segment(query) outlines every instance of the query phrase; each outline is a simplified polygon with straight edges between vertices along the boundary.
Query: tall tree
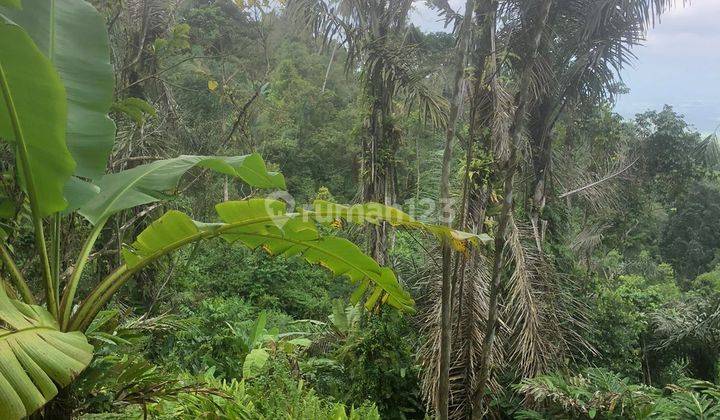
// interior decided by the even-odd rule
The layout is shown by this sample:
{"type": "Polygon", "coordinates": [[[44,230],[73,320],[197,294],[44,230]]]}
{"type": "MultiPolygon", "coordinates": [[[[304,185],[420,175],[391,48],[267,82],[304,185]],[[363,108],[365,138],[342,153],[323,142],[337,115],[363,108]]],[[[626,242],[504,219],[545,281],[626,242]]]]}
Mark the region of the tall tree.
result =
{"type": "MultiPolygon", "coordinates": [[[[460,203],[457,207],[457,226],[463,230],[479,234],[493,233],[499,209],[497,198],[502,195],[502,163],[509,158],[510,130],[514,106],[511,91],[517,90],[521,60],[508,60],[509,47],[527,41],[532,26],[527,11],[518,2],[476,1],[471,47],[472,72],[468,72],[469,111],[467,115],[467,131],[461,130],[457,135],[465,150],[460,203]]],[[[503,276],[511,274],[501,291],[503,302],[497,315],[502,326],[499,336],[490,348],[493,370],[530,376],[546,367],[552,355],[564,348],[564,334],[557,321],[566,317],[551,301],[553,286],[545,285],[547,267],[527,245],[524,238],[532,236],[520,225],[511,218],[508,229],[504,267],[512,266],[512,270],[503,269],[503,276]]],[[[456,257],[452,266],[452,310],[450,382],[449,387],[450,402],[449,417],[467,419],[471,414],[475,391],[479,382],[484,339],[488,323],[490,269],[494,256],[485,249],[473,249],[456,257]]],[[[437,405],[440,368],[438,363],[442,331],[438,321],[442,316],[442,304],[434,304],[429,312],[425,327],[429,337],[421,352],[424,366],[424,394],[432,404],[437,405]]],[[[442,302],[439,288],[431,291],[430,301],[442,302]]],[[[524,138],[519,152],[526,150],[524,138]]],[[[496,383],[492,376],[486,380],[496,383]]],[[[444,12],[452,14],[446,7],[444,12]]]]}
{"type": "Polygon", "coordinates": [[[513,208],[514,180],[518,163],[518,151],[527,120],[526,115],[531,99],[531,83],[533,75],[533,70],[538,57],[538,50],[543,32],[545,28],[553,0],[542,0],[537,4],[529,4],[524,11],[528,14],[528,19],[530,27],[528,42],[529,47],[524,55],[514,102],[514,112],[509,132],[508,156],[500,168],[503,178],[503,199],[497,227],[495,231],[495,247],[493,265],[489,288],[488,319],[482,347],[482,355],[478,382],[473,409],[473,418],[480,419],[484,414],[483,403],[484,395],[490,373],[490,358],[495,337],[498,317],[499,294],[502,286],[501,282],[504,269],[504,249],[508,240],[507,233],[512,217],[513,208]]]}
{"type": "MultiPolygon", "coordinates": [[[[394,122],[395,102],[402,97],[408,106],[417,105],[424,116],[438,126],[445,125],[447,104],[444,99],[436,94],[423,83],[424,73],[418,69],[418,57],[413,44],[409,39],[408,15],[413,2],[409,0],[345,0],[337,1],[315,0],[292,0],[288,5],[291,14],[303,21],[326,45],[333,40],[347,49],[346,70],[354,72],[360,68],[360,81],[367,106],[366,131],[362,137],[361,174],[362,178],[361,193],[362,200],[393,204],[397,196],[396,185],[396,156],[400,143],[401,132],[394,122]]],[[[371,228],[369,240],[371,255],[379,261],[385,262],[388,248],[388,230],[385,224],[371,228]]]]}
{"type": "Polygon", "coordinates": [[[630,48],[642,43],[649,26],[653,25],[656,18],[673,4],[673,0],[559,0],[552,9],[549,17],[547,34],[541,40],[537,74],[543,85],[537,87],[538,96],[529,109],[529,132],[532,150],[533,181],[531,186],[530,217],[537,245],[541,250],[547,223],[540,218],[546,203],[551,179],[553,139],[552,132],[555,125],[568,106],[584,103],[597,104],[613,100],[620,82],[619,71],[635,58],[630,48]]]}
{"type": "MultiPolygon", "coordinates": [[[[453,153],[452,148],[456,133],[455,132],[459,112],[464,99],[465,70],[467,53],[471,41],[473,20],[472,21],[475,4],[475,0],[467,0],[465,4],[465,11],[463,19],[459,23],[454,61],[452,93],[450,104],[443,154],[440,190],[440,204],[442,220],[448,227],[452,223],[452,212],[450,200],[450,176],[451,162],[453,153]]],[[[448,418],[448,408],[450,388],[449,377],[452,344],[451,340],[454,279],[452,275],[452,247],[447,241],[442,243],[442,267],[440,335],[440,356],[439,367],[440,371],[436,411],[439,418],[444,420],[448,418]]]]}

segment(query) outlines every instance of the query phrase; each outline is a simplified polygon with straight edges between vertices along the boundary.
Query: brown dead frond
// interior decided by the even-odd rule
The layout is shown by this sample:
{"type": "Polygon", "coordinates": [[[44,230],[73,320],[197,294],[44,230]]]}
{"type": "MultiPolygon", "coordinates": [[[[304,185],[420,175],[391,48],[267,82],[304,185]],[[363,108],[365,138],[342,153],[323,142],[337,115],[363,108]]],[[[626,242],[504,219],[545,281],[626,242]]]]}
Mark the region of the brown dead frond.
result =
{"type": "Polygon", "coordinates": [[[556,183],[564,190],[558,197],[563,198],[570,197],[581,200],[591,210],[595,213],[618,208],[621,203],[620,188],[622,181],[632,180],[634,168],[639,159],[626,147],[622,146],[611,155],[611,156],[600,162],[594,160],[586,162],[576,160],[573,156],[569,156],[558,153],[554,158],[557,162],[554,174],[556,183]]]}
{"type": "Polygon", "coordinates": [[[490,124],[493,141],[494,156],[497,161],[506,161],[510,153],[510,138],[509,133],[514,111],[513,95],[501,83],[496,83],[493,96],[493,111],[491,125],[490,124]]]}
{"type": "MultiPolygon", "coordinates": [[[[496,338],[492,351],[492,372],[490,388],[495,396],[502,391],[497,379],[504,373],[518,374],[524,377],[531,377],[555,367],[569,355],[585,352],[588,348],[582,337],[585,327],[585,309],[572,293],[562,292],[572,290],[571,278],[556,273],[551,264],[542,258],[533,243],[531,229],[511,220],[507,248],[508,276],[501,298],[501,309],[496,338]]],[[[483,339],[487,328],[489,271],[491,263],[480,247],[458,262],[458,276],[454,286],[452,344],[450,375],[450,418],[467,418],[470,410],[473,392],[476,388],[483,339]]],[[[420,327],[425,340],[418,355],[423,368],[423,395],[429,408],[434,407],[439,375],[440,329],[440,295],[441,275],[439,267],[433,266],[423,271],[417,284],[423,287],[418,307],[421,314],[420,327]]]]}
{"type": "Polygon", "coordinates": [[[503,309],[503,316],[510,330],[510,336],[506,343],[508,356],[507,369],[516,369],[524,377],[531,377],[558,366],[568,355],[593,351],[582,337],[582,332],[587,329],[586,315],[588,310],[580,300],[570,291],[576,288],[575,279],[557,272],[552,265],[534,246],[531,227],[518,224],[516,220],[511,219],[507,247],[512,270],[506,289],[506,302],[503,309]]]}
{"type": "MultiPolygon", "coordinates": [[[[469,257],[459,262],[459,274],[454,289],[452,335],[452,348],[450,372],[450,418],[457,419],[467,418],[471,405],[471,398],[477,383],[477,369],[480,363],[482,344],[486,328],[489,274],[486,257],[476,248],[469,257]]],[[[438,269],[426,271],[427,289],[423,295],[424,299],[418,303],[421,314],[421,330],[426,340],[419,353],[419,361],[423,365],[422,390],[428,408],[434,407],[439,375],[440,331],[440,296],[441,274],[438,269]]],[[[493,348],[492,356],[494,365],[502,365],[503,355],[503,347],[499,344],[493,348]]],[[[493,392],[500,392],[500,386],[493,377],[490,386],[493,392]]],[[[501,321],[498,334],[507,336],[507,329],[501,321]]]]}
{"type": "Polygon", "coordinates": [[[516,362],[519,369],[524,376],[533,376],[547,368],[557,350],[558,333],[547,321],[545,297],[542,292],[548,288],[551,272],[550,266],[544,261],[532,244],[526,244],[525,238],[532,238],[532,230],[521,228],[512,217],[510,221],[507,248],[512,266],[512,272],[507,284],[507,297],[504,316],[512,332],[509,347],[510,359],[516,362]]]}
{"type": "Polygon", "coordinates": [[[586,226],[573,238],[570,244],[570,248],[575,254],[582,255],[590,255],[602,241],[604,232],[612,226],[605,224],[591,224],[593,225],[586,226]]]}

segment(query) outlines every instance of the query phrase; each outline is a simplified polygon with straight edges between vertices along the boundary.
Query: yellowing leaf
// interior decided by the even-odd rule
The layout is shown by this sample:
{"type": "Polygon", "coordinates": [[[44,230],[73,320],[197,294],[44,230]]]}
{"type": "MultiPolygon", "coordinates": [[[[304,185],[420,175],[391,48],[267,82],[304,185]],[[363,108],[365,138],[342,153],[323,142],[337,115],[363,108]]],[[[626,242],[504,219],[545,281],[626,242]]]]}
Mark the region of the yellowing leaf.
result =
{"type": "Polygon", "coordinates": [[[213,80],[209,80],[208,83],[208,89],[213,92],[216,91],[219,85],[217,81],[213,80]]]}
{"type": "Polygon", "coordinates": [[[452,245],[455,250],[463,253],[467,252],[467,246],[465,241],[463,241],[453,238],[452,241],[452,245]]]}
{"type": "Polygon", "coordinates": [[[398,209],[378,203],[372,202],[347,206],[322,200],[315,200],[313,206],[313,212],[309,212],[318,222],[328,224],[335,229],[343,226],[337,224],[337,219],[343,219],[351,223],[360,224],[368,223],[375,224],[386,222],[395,227],[401,227],[421,230],[431,233],[441,239],[449,239],[455,242],[487,243],[492,239],[486,234],[481,235],[454,230],[444,226],[428,224],[416,220],[411,216],[398,209]]]}

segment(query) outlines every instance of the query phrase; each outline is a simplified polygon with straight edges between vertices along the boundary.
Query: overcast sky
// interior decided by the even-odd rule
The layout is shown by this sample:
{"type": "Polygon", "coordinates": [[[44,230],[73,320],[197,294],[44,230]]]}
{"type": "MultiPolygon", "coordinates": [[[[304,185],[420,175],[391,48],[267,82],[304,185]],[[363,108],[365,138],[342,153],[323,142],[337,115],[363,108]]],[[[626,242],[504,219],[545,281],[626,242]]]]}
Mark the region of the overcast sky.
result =
{"type": "MultiPolygon", "coordinates": [[[[624,116],[631,118],[637,113],[652,109],[660,109],[665,104],[671,104],[676,111],[686,116],[686,120],[698,130],[704,133],[714,132],[720,123],[720,0],[692,0],[692,4],[685,7],[678,6],[664,15],[650,31],[644,45],[634,49],[637,59],[633,65],[623,71],[622,78],[631,91],[619,99],[615,110],[624,116]]],[[[412,21],[427,31],[443,31],[443,22],[438,20],[435,13],[418,1],[412,21]]],[[[465,4],[465,0],[449,0],[456,9],[465,4]]]]}

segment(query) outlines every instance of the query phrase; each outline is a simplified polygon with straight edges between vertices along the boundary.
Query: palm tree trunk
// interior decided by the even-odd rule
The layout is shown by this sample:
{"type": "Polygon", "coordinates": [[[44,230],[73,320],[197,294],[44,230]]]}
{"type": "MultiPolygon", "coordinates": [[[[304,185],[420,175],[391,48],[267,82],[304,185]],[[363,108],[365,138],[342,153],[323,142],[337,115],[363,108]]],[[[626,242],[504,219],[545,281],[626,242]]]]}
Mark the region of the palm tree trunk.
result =
{"type": "MultiPolygon", "coordinates": [[[[451,226],[450,185],[450,168],[452,157],[452,147],[459,110],[463,101],[463,92],[462,85],[464,80],[463,76],[472,23],[472,15],[475,4],[474,0],[466,0],[464,18],[459,31],[454,66],[454,81],[445,140],[443,156],[440,189],[440,202],[442,218],[442,223],[451,226]]],[[[446,420],[449,414],[449,397],[450,393],[449,376],[451,353],[452,305],[453,287],[451,275],[451,263],[452,259],[451,244],[445,239],[442,244],[442,270],[440,336],[440,372],[436,411],[439,419],[446,420]]]]}
{"type": "Polygon", "coordinates": [[[416,168],[416,181],[415,202],[415,206],[419,206],[418,205],[420,199],[421,179],[420,154],[420,145],[419,140],[420,130],[417,130],[415,138],[415,149],[416,155],[415,160],[416,158],[415,164],[416,168]]]}
{"type": "MultiPolygon", "coordinates": [[[[371,98],[372,104],[370,112],[367,148],[363,153],[367,160],[364,164],[366,172],[363,189],[363,200],[381,203],[388,205],[393,204],[395,199],[394,192],[395,155],[397,151],[399,139],[395,132],[390,118],[393,110],[391,92],[395,91],[392,82],[385,81],[382,73],[383,65],[377,65],[366,87],[366,94],[371,98]]],[[[384,222],[379,225],[370,228],[369,237],[371,256],[382,265],[387,264],[388,236],[388,226],[384,222]]]]}
{"type": "Polygon", "coordinates": [[[495,236],[495,249],[493,267],[491,278],[489,296],[488,321],[482,348],[478,385],[474,395],[473,412],[473,419],[482,419],[484,412],[483,404],[485,391],[490,375],[490,358],[495,337],[498,317],[498,301],[501,288],[502,271],[505,265],[503,255],[506,242],[507,227],[513,207],[514,179],[516,173],[518,145],[526,123],[525,113],[531,98],[530,85],[540,43],[553,0],[542,0],[535,20],[529,47],[525,58],[515,102],[515,109],[512,124],[510,128],[510,154],[502,168],[504,172],[503,203],[495,236]]]}
{"type": "MultiPolygon", "coordinates": [[[[475,21],[479,29],[473,54],[475,62],[474,80],[471,92],[472,96],[466,150],[465,199],[467,201],[462,209],[465,213],[460,228],[477,233],[483,233],[485,214],[489,196],[486,192],[490,188],[489,183],[477,185],[470,178],[471,163],[475,153],[475,144],[486,136],[477,137],[485,128],[490,129],[488,114],[493,116],[493,106],[488,110],[485,104],[494,103],[492,87],[497,84],[497,57],[493,40],[497,9],[497,0],[484,0],[477,3],[475,14],[475,21]]],[[[460,274],[457,310],[458,316],[457,329],[462,347],[463,403],[462,415],[467,418],[472,412],[473,393],[476,381],[475,368],[479,348],[476,337],[483,330],[482,325],[483,320],[478,311],[477,302],[481,299],[477,285],[483,283],[482,275],[478,272],[472,272],[472,278],[466,279],[465,260],[460,274]]],[[[473,265],[477,265],[480,260],[479,250],[475,250],[472,256],[473,265]]]]}

